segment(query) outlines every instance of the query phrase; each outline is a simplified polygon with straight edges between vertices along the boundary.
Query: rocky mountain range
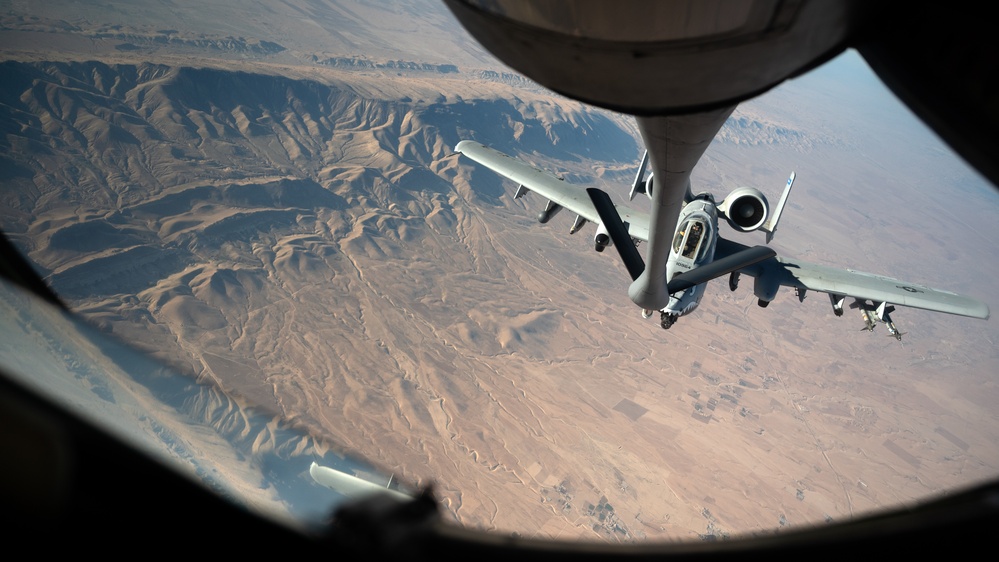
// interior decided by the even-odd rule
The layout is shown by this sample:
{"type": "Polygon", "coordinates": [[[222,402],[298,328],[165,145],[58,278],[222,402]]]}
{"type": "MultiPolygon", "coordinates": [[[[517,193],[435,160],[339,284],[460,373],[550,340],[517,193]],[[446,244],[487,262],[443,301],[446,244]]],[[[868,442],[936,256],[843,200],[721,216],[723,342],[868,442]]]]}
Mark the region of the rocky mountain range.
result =
{"type": "MultiPolygon", "coordinates": [[[[588,231],[569,237],[570,217],[560,215],[543,229],[532,219],[543,201],[512,199],[512,186],[451,152],[458,140],[474,138],[583,186],[598,185],[624,200],[642,150],[632,119],[559,98],[488,59],[436,3],[290,2],[270,13],[254,2],[214,27],[206,22],[229,6],[220,0],[201,11],[180,2],[170,11],[70,7],[9,10],[0,23],[0,226],[85,321],[211,388],[164,390],[160,398],[216,433],[257,469],[251,476],[227,466],[231,455],[187,447],[182,455],[205,477],[293,513],[303,508],[275,491],[277,478],[311,485],[306,468],[318,456],[357,469],[345,455],[358,454],[415,488],[432,481],[449,519],[468,526],[549,538],[614,540],[707,538],[839,520],[993,476],[999,463],[995,417],[996,330],[989,324],[909,310],[900,318],[907,344],[860,332],[860,318],[835,319],[823,297],[783,295],[766,310],[757,308],[750,289],[711,284],[702,308],[667,333],[643,319],[626,296],[627,274],[614,255],[593,253],[588,231]]],[[[740,107],[695,173],[697,187],[721,196],[738,185],[754,185],[775,197],[793,165],[800,179],[777,240],[781,251],[809,260],[900,277],[987,298],[999,273],[991,244],[997,196],[905,118],[864,105],[828,118],[819,109],[850,98],[845,82],[818,77],[740,107]]],[[[194,435],[196,430],[163,420],[156,435],[194,435]]]]}

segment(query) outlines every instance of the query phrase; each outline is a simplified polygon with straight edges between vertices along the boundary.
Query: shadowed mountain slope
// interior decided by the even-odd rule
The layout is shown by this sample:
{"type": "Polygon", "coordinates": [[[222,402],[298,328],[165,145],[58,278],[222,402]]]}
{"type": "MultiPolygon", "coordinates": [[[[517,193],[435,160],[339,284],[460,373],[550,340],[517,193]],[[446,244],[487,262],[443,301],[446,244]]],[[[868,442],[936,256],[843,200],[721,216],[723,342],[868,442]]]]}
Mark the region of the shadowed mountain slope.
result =
{"type": "MultiPolygon", "coordinates": [[[[615,257],[591,250],[592,225],[576,238],[535,226],[537,197],[513,201],[508,183],[450,153],[458,139],[477,139],[577,182],[624,192],[640,156],[632,122],[493,77],[472,84],[461,72],[427,70],[319,81],[227,70],[143,64],[5,62],[0,67],[0,224],[72,306],[99,328],[133,342],[159,359],[275,414],[243,424],[214,417],[213,408],[191,408],[246,454],[281,450],[287,476],[306,469],[316,451],[312,443],[282,443],[275,419],[310,428],[411,482],[436,481],[442,504],[453,519],[468,525],[562,538],[691,538],[841,518],[992,474],[996,465],[992,333],[968,330],[956,320],[912,313],[912,348],[859,333],[848,320],[834,320],[825,302],[783,296],[764,312],[757,309],[750,290],[712,292],[691,320],[665,337],[654,322],[644,322],[626,296],[627,276],[615,257]],[[939,371],[964,373],[962,380],[940,378],[939,371]]],[[[891,197],[869,191],[870,178],[884,178],[881,162],[818,151],[854,149],[833,133],[813,129],[777,110],[740,112],[699,169],[698,185],[720,195],[739,184],[782,183],[789,161],[772,147],[791,147],[822,188],[795,193],[779,239],[812,261],[868,265],[886,224],[917,237],[927,229],[954,260],[982,253],[943,227],[949,217],[919,217],[917,230],[872,209],[893,208],[891,197]],[[861,162],[847,175],[841,162],[861,162]]],[[[927,257],[901,248],[887,258],[902,273],[927,257]]],[[[549,227],[568,232],[572,216],[554,218],[549,227]]],[[[930,180],[905,176],[880,183],[930,180]]],[[[926,189],[924,208],[938,196],[926,189]]]]}

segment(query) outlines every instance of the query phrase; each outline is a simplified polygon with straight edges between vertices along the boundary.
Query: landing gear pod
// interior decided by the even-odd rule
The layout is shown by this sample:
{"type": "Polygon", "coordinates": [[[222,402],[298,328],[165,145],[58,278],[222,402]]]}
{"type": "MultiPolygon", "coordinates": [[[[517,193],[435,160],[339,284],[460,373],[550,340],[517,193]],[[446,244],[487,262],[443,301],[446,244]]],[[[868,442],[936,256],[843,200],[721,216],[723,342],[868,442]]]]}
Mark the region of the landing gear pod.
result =
{"type": "Polygon", "coordinates": [[[597,252],[603,252],[604,249],[613,244],[613,243],[606,228],[603,224],[600,224],[597,229],[594,239],[594,247],[597,252]]]}
{"type": "Polygon", "coordinates": [[[839,295],[830,293],[829,296],[832,307],[835,315],[838,316],[843,316],[843,305],[846,297],[843,295],[839,295]]]}
{"type": "Polygon", "coordinates": [[[770,302],[774,300],[780,287],[779,281],[767,275],[761,275],[755,278],[754,287],[754,294],[759,300],[759,306],[765,308],[770,302]]]}

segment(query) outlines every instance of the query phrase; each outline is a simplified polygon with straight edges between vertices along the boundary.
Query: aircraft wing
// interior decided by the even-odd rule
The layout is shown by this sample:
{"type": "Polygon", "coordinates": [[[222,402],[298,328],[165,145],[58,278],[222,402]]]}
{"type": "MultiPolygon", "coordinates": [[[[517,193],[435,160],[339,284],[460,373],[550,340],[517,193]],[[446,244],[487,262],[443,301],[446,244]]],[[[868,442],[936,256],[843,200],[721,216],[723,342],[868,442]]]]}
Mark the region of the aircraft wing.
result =
{"type": "MultiPolygon", "coordinates": [[[[497,150],[473,141],[465,140],[456,144],[455,151],[518,184],[522,187],[541,196],[591,222],[600,224],[600,218],[584,188],[566,182],[562,179],[497,150]]],[[[635,240],[649,241],[649,214],[634,211],[624,206],[615,206],[623,221],[628,224],[628,234],[635,240]]]]}
{"type": "MultiPolygon", "coordinates": [[[[886,303],[963,316],[988,319],[991,312],[986,304],[969,297],[877,275],[845,269],[840,269],[776,256],[739,270],[739,272],[755,277],[765,288],[783,286],[815,291],[843,297],[851,297],[862,301],[869,300],[875,303],[886,303]]],[[[718,237],[715,260],[746,249],[744,245],[718,237]]]]}
{"type": "Polygon", "coordinates": [[[353,498],[361,498],[376,495],[383,495],[404,501],[412,499],[409,495],[365,480],[329,467],[322,466],[312,461],[309,471],[314,481],[335,491],[345,496],[353,498]]]}

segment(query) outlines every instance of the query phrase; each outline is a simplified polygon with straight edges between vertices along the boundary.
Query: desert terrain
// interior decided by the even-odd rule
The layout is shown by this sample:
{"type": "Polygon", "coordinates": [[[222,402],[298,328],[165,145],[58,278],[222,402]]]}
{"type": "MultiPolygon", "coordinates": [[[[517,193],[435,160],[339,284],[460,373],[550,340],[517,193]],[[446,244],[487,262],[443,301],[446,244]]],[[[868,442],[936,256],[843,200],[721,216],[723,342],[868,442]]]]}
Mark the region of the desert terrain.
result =
{"type": "MultiPolygon", "coordinates": [[[[699,310],[664,332],[627,299],[628,276],[615,254],[592,251],[593,225],[572,237],[568,212],[541,227],[533,218],[544,202],[534,195],[514,200],[515,187],[452,152],[458,140],[474,139],[624,201],[643,150],[632,119],[561,98],[518,76],[478,48],[439,3],[288,2],[280,7],[218,1],[201,8],[178,1],[170,10],[112,2],[98,9],[73,3],[11,4],[0,22],[0,227],[86,322],[214,389],[210,399],[184,394],[176,406],[245,456],[258,470],[231,469],[234,455],[222,453],[200,477],[225,481],[251,504],[275,503],[293,514],[304,509],[266,478],[278,473],[323,495],[306,471],[314,457],[366,476],[346,455],[357,455],[414,489],[432,483],[448,520],[475,528],[547,538],[618,541],[716,538],[838,521],[920,500],[991,478],[999,472],[996,323],[903,309],[894,314],[905,340],[864,332],[856,310],[835,318],[825,295],[782,293],[766,310],[757,307],[749,281],[730,293],[724,280],[712,282],[699,310]],[[256,405],[251,424],[218,412],[256,405]]],[[[775,201],[791,169],[799,176],[773,245],[781,254],[968,294],[996,308],[998,194],[888,95],[856,54],[849,54],[738,108],[694,172],[694,189],[719,196],[741,185],[756,186],[775,201]]],[[[722,230],[743,243],[762,243],[762,234],[739,235],[722,230]]],[[[214,454],[209,445],[187,458],[200,463],[214,454]]],[[[198,433],[174,421],[170,435],[198,433]]]]}

